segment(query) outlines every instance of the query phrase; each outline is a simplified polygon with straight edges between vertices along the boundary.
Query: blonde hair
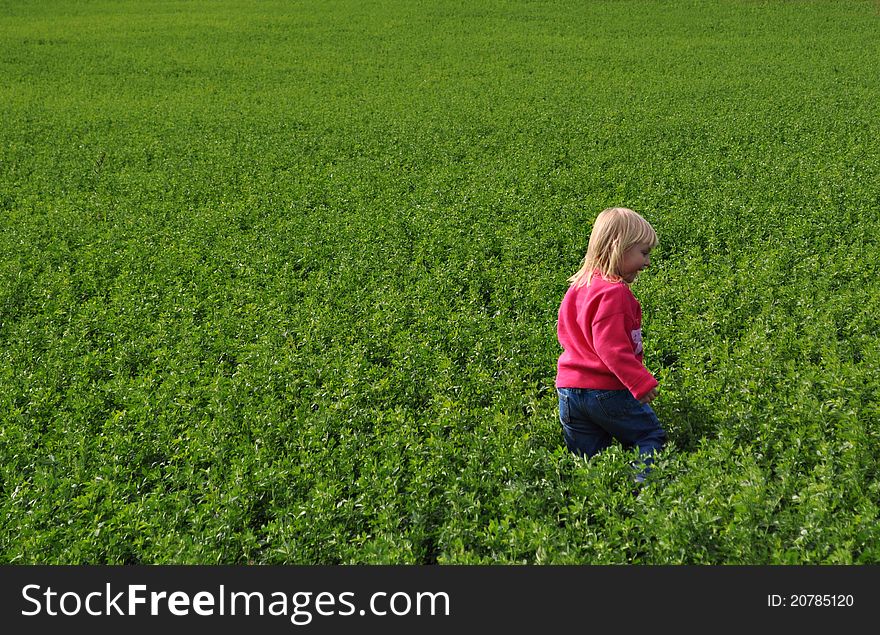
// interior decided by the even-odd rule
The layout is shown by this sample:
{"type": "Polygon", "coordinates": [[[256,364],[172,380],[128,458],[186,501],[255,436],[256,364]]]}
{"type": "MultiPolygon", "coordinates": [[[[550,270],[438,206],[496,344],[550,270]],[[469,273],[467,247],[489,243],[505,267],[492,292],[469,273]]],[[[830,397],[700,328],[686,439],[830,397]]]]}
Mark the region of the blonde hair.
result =
{"type": "Polygon", "coordinates": [[[587,252],[578,271],[568,279],[570,284],[578,287],[589,285],[596,271],[606,280],[617,282],[623,280],[619,274],[619,265],[625,251],[635,244],[644,243],[653,248],[659,243],[655,231],[645,219],[633,210],[622,207],[605,208],[597,217],[591,231],[587,252]]]}

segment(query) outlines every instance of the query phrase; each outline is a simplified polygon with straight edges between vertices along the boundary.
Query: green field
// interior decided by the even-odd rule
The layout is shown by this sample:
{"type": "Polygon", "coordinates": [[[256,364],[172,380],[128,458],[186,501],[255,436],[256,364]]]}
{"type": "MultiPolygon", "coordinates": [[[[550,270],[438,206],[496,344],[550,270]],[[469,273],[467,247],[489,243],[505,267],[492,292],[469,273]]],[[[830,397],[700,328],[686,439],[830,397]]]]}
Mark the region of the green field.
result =
{"type": "Polygon", "coordinates": [[[880,562],[880,266],[880,9],[874,1],[321,1],[0,1],[0,560],[4,563],[301,563],[481,563],[784,564],[880,562]],[[646,364],[662,381],[655,407],[672,440],[643,492],[632,494],[628,453],[617,446],[588,462],[569,455],[562,442],[555,391],[556,313],[567,283],[582,259],[593,217],[611,204],[632,207],[651,221],[661,239],[651,267],[632,288],[643,305],[646,364]]]}

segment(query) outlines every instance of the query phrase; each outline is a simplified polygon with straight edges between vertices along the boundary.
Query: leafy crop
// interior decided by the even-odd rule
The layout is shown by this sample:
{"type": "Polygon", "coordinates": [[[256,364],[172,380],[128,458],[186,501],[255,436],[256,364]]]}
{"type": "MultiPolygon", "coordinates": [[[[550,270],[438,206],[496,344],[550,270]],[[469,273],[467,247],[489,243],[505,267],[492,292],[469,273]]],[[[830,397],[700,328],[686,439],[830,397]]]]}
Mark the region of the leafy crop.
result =
{"type": "Polygon", "coordinates": [[[880,562],[880,419],[878,241],[880,234],[880,59],[876,2],[581,2],[117,1],[71,2],[0,2],[0,555],[6,563],[870,563],[880,562]],[[647,366],[662,380],[656,408],[672,439],[645,489],[632,495],[628,453],[617,446],[586,463],[565,451],[556,416],[556,314],[567,277],[578,267],[595,213],[614,203],[634,207],[650,220],[661,237],[652,268],[633,287],[643,306],[647,366]]]}

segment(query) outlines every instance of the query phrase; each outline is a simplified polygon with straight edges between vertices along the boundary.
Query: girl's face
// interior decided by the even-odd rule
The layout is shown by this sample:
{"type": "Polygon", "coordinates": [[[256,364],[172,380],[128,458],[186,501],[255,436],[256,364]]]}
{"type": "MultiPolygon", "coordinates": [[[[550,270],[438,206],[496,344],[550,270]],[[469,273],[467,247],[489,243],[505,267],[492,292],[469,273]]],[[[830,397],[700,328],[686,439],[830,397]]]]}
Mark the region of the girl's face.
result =
{"type": "Polygon", "coordinates": [[[628,248],[624,253],[621,260],[619,268],[619,274],[625,282],[630,283],[634,282],[639,272],[650,265],[650,255],[652,248],[649,244],[641,243],[637,243],[628,248]]]}

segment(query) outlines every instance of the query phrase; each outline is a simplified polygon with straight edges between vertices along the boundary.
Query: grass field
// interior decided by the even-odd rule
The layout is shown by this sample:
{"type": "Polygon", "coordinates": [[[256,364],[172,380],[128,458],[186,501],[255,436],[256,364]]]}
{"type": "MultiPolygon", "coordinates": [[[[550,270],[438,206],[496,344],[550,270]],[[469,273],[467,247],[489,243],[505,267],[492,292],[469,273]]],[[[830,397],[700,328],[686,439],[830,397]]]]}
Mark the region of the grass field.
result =
{"type": "Polygon", "coordinates": [[[880,563],[880,328],[880,8],[869,1],[252,1],[0,1],[0,561],[7,563],[484,563],[880,563]],[[628,453],[616,447],[587,462],[571,457],[561,441],[555,392],[556,314],[567,280],[583,256],[593,217],[610,204],[632,206],[654,225],[662,242],[634,290],[643,305],[646,363],[662,382],[655,407],[672,441],[641,495],[631,493],[628,453]]]}

